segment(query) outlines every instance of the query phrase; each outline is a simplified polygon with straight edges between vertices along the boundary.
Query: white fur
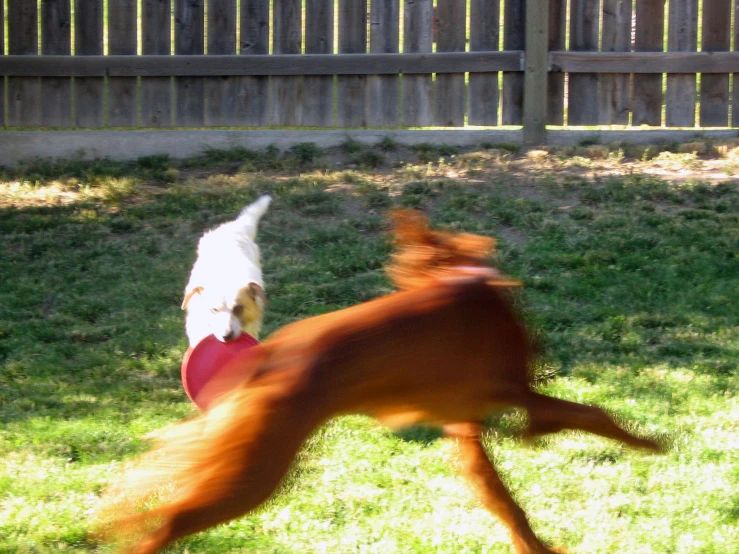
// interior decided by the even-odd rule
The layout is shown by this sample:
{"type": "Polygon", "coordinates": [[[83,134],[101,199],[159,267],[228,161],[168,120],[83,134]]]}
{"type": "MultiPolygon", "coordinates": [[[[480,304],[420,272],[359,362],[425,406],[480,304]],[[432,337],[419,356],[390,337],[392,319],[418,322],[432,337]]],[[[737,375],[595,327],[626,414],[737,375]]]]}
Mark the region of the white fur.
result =
{"type": "Polygon", "coordinates": [[[239,292],[253,282],[264,290],[260,259],[260,250],[255,241],[259,221],[271,203],[271,196],[264,195],[244,209],[236,220],[225,223],[203,235],[199,242],[197,259],[192,269],[189,281],[185,291],[185,301],[182,308],[187,307],[186,330],[190,345],[194,346],[201,340],[212,333],[220,340],[228,340],[238,337],[243,330],[257,338],[262,319],[249,329],[242,329],[239,320],[231,312],[239,292]]]}

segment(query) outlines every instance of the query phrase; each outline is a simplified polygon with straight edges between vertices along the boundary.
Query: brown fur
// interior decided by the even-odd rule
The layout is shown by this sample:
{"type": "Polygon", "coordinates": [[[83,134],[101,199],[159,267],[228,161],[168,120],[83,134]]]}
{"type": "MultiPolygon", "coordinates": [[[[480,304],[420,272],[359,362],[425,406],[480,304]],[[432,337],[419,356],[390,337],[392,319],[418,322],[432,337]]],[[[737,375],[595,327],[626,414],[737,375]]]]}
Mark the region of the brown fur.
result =
{"type": "Polygon", "coordinates": [[[469,272],[473,268],[485,269],[489,284],[501,286],[517,286],[521,284],[517,281],[506,279],[499,273],[487,265],[487,261],[495,248],[496,242],[494,238],[465,233],[455,233],[430,230],[426,217],[421,212],[405,210],[397,210],[390,214],[395,226],[396,250],[392,257],[392,262],[387,269],[388,276],[399,290],[409,290],[437,283],[441,281],[466,275],[474,276],[469,272]]]}
{"type": "MultiPolygon", "coordinates": [[[[603,410],[545,396],[532,390],[529,377],[530,343],[499,287],[491,286],[482,278],[449,279],[445,269],[440,279],[434,269],[443,265],[415,264],[423,279],[414,279],[402,245],[392,273],[405,290],[353,307],[288,325],[257,347],[239,382],[227,384],[228,390],[208,412],[163,434],[159,447],[144,457],[123,482],[108,493],[103,518],[115,534],[128,540],[126,550],[138,554],[152,554],[173,541],[237,517],[258,507],[274,493],[308,435],[327,420],[345,414],[367,414],[392,427],[423,422],[442,426],[447,436],[458,439],[462,471],[478,491],[487,509],[507,524],[518,554],[554,553],[535,536],[523,511],[510,496],[481,445],[481,423],[491,411],[518,406],[529,412],[528,436],[535,436],[567,429],[584,430],[640,448],[658,450],[655,441],[634,436],[617,425],[603,410]],[[155,499],[159,504],[139,514],[134,510],[155,499]]],[[[442,244],[423,245],[425,260],[434,260],[437,249],[455,250],[450,244],[474,245],[459,257],[480,263],[492,242],[444,234],[442,244]]],[[[399,214],[399,235],[410,253],[418,246],[403,226],[405,221],[419,232],[426,224],[411,214],[399,214]]],[[[435,233],[430,231],[413,235],[423,242],[435,233]]]]}

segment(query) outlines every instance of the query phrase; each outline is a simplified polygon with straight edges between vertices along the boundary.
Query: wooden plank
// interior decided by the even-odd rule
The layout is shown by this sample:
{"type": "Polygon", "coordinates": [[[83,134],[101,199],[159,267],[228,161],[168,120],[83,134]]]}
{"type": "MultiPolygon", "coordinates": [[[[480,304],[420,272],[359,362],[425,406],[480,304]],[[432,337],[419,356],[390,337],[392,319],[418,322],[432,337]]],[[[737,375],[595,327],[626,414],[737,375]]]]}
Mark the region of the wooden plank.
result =
{"type": "Polygon", "coordinates": [[[608,53],[586,53],[552,52],[550,56],[550,66],[552,71],[561,71],[571,73],[623,73],[627,72],[648,75],[667,73],[729,73],[739,71],[739,52],[718,52],[714,53],[694,52],[658,52],[654,53],[640,52],[608,53]]]}
{"type": "MultiPolygon", "coordinates": [[[[445,127],[464,127],[466,96],[464,73],[437,75],[435,83],[435,125],[445,127]]],[[[464,51],[466,47],[466,0],[438,0],[436,9],[437,27],[437,52],[464,51]]]]}
{"type": "MultiPolygon", "coordinates": [[[[22,56],[19,61],[28,60],[27,56],[38,55],[37,4],[35,0],[8,0],[7,5],[8,43],[10,55],[22,56]]],[[[9,77],[8,82],[8,126],[32,127],[40,125],[41,101],[42,103],[40,80],[35,77],[9,77]]]]}
{"type": "MultiPolygon", "coordinates": [[[[42,12],[41,21],[42,43],[42,54],[71,55],[71,8],[69,0],[45,0],[41,5],[42,12]]],[[[47,127],[70,127],[72,122],[71,78],[57,77],[47,77],[41,79],[41,95],[43,99],[41,110],[41,125],[47,127]]]]}
{"type": "MultiPolygon", "coordinates": [[[[633,78],[632,105],[632,125],[640,125],[661,126],[662,99],[662,74],[653,75],[635,74],[633,78]]],[[[663,48],[664,20],[664,0],[637,0],[635,8],[635,35],[634,50],[640,52],[661,52],[663,48]]]]}
{"type": "MultiPolygon", "coordinates": [[[[725,75],[702,75],[700,89],[700,127],[724,127],[728,125],[729,97],[729,74],[725,75]]],[[[714,0],[704,3],[702,18],[703,33],[702,40],[702,50],[706,52],[724,52],[730,50],[731,24],[731,0],[714,0]]]]}
{"type": "MultiPolygon", "coordinates": [[[[502,108],[502,124],[507,125],[518,125],[523,123],[523,95],[524,77],[522,73],[505,71],[503,75],[502,108]]],[[[505,0],[504,13],[504,37],[503,44],[504,50],[523,50],[525,46],[525,2],[518,0],[505,0]]]]}
{"type": "MultiPolygon", "coordinates": [[[[171,61],[170,50],[171,45],[170,32],[170,0],[143,0],[142,9],[142,29],[143,55],[162,55],[171,61]]],[[[171,77],[147,77],[141,79],[140,89],[141,99],[141,125],[145,127],[170,127],[172,123],[171,92],[171,77]]]]}
{"type": "MultiPolygon", "coordinates": [[[[566,16],[567,0],[549,0],[549,21],[548,25],[549,47],[549,51],[560,50],[564,50],[566,42],[566,16]]],[[[551,125],[564,125],[565,82],[564,74],[554,72],[549,74],[547,86],[548,94],[548,116],[547,123],[551,125]]]]}
{"type": "MultiPolygon", "coordinates": [[[[302,8],[300,0],[281,0],[273,4],[273,54],[300,54],[302,38],[302,8]]],[[[297,76],[293,77],[272,77],[272,113],[271,124],[278,126],[299,126],[302,121],[302,99],[303,81],[302,77],[297,76]]]]}
{"type": "MultiPolygon", "coordinates": [[[[630,74],[607,74],[599,76],[599,83],[600,91],[598,97],[598,123],[603,124],[611,124],[628,125],[630,116],[630,74]]],[[[631,48],[631,34],[632,0],[603,0],[603,15],[601,47],[603,52],[628,52],[631,48]]]]}
{"type": "MultiPolygon", "coordinates": [[[[569,76],[568,83],[568,125],[592,125],[598,123],[598,77],[594,74],[578,74],[569,76]]],[[[600,4],[599,0],[572,0],[570,17],[571,21],[570,51],[597,51],[599,35],[599,14],[600,4]]]]}
{"type": "MultiPolygon", "coordinates": [[[[75,0],[75,56],[99,55],[103,54],[103,0],[75,0]]],[[[105,87],[104,78],[92,77],[75,78],[74,88],[75,102],[75,124],[80,127],[95,128],[103,127],[105,123],[104,103],[105,87]]]]}
{"type": "MultiPolygon", "coordinates": [[[[306,76],[304,80],[304,101],[303,124],[307,126],[328,127],[333,126],[333,115],[334,81],[333,76],[306,76]]],[[[333,54],[334,0],[306,0],[306,52],[313,54],[333,54]]]]}
{"type": "Polygon", "coordinates": [[[536,146],[546,144],[547,95],[548,53],[548,42],[547,27],[549,14],[534,2],[530,1],[527,5],[526,16],[526,57],[523,126],[523,145],[528,146],[536,146]]]}
{"type": "MultiPolygon", "coordinates": [[[[362,54],[243,56],[171,56],[167,55],[117,56],[88,56],[84,58],[61,56],[28,57],[24,56],[6,56],[0,59],[0,73],[15,76],[140,76],[144,77],[173,76],[265,75],[286,76],[294,75],[373,74],[403,74],[411,72],[422,74],[467,72],[474,73],[488,73],[498,71],[521,71],[523,55],[521,51],[503,52],[478,52],[407,54],[362,54]]],[[[683,54],[674,54],[684,58],[662,61],[653,55],[644,59],[649,62],[662,64],[669,69],[684,63],[701,67],[700,71],[734,71],[739,61],[737,53],[718,53],[711,56],[694,54],[699,57],[692,61],[683,54]]],[[[552,57],[556,62],[578,70],[584,67],[588,71],[610,71],[598,58],[586,58],[584,53],[579,55],[552,53],[552,57]]],[[[643,60],[603,56],[615,66],[617,72],[623,72],[624,67],[646,71],[655,70],[652,66],[642,66],[643,60]]]]}
{"type": "MultiPolygon", "coordinates": [[[[108,0],[108,48],[111,55],[133,56],[137,54],[137,0],[108,0]]],[[[137,77],[108,77],[108,114],[107,125],[114,127],[137,127],[137,77]]]]}
{"type": "MultiPolygon", "coordinates": [[[[423,75],[421,71],[413,70],[413,73],[404,73],[402,83],[403,97],[402,126],[430,126],[432,122],[432,79],[430,75],[423,75]]],[[[432,26],[433,22],[433,0],[405,0],[404,9],[404,35],[403,48],[404,52],[431,52],[433,36],[432,26]]]]}
{"type": "MultiPolygon", "coordinates": [[[[242,84],[237,77],[227,76],[205,78],[205,126],[230,126],[239,124],[240,103],[242,105],[243,96],[240,89],[242,84]]],[[[208,55],[234,55],[236,51],[236,0],[208,0],[208,32],[207,36],[208,44],[208,55]]]]}
{"type": "MultiPolygon", "coordinates": [[[[175,0],[175,55],[204,55],[204,0],[175,0]]],[[[199,77],[178,76],[174,81],[175,106],[174,115],[174,124],[178,127],[203,127],[205,123],[205,100],[204,79],[199,77]]]]}
{"type": "MultiPolygon", "coordinates": [[[[339,75],[337,79],[337,126],[349,128],[366,127],[366,77],[362,75],[339,75]]],[[[367,0],[339,0],[339,53],[365,53],[367,49],[367,0]]]]}
{"type": "MultiPolygon", "coordinates": [[[[469,73],[469,84],[468,121],[469,125],[486,125],[493,126],[498,125],[499,91],[498,72],[489,73],[469,73]]],[[[470,51],[495,51],[499,50],[500,3],[486,0],[472,0],[470,6],[470,51]]]]}
{"type": "MultiPolygon", "coordinates": [[[[269,54],[269,32],[270,28],[269,15],[270,0],[241,0],[241,21],[240,54],[248,56],[257,56],[269,54]]],[[[251,126],[266,126],[269,122],[269,77],[263,76],[244,76],[243,80],[246,91],[244,114],[244,125],[251,126]]]]}
{"type": "MultiPolygon", "coordinates": [[[[666,81],[666,115],[665,122],[668,127],[693,127],[695,123],[696,89],[696,74],[667,74],[666,81]]],[[[668,7],[668,51],[697,51],[697,32],[698,0],[671,0],[668,7]]]]}
{"type": "MultiPolygon", "coordinates": [[[[397,126],[399,122],[400,85],[398,76],[378,75],[368,75],[368,105],[367,114],[369,126],[397,126]]],[[[399,53],[399,12],[400,4],[399,0],[371,1],[370,28],[370,53],[399,53]]]]}

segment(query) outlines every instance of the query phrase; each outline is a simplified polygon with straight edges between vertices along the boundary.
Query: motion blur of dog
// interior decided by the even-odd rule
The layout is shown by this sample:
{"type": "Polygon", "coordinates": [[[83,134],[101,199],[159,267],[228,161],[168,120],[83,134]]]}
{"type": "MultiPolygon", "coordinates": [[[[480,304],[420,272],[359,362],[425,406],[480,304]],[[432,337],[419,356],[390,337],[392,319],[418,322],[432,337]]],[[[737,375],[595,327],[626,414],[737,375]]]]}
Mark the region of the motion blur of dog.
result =
{"type": "Polygon", "coordinates": [[[466,233],[457,233],[431,230],[427,219],[421,212],[408,210],[397,210],[390,215],[395,227],[395,252],[392,257],[392,263],[387,267],[387,272],[393,284],[400,290],[410,290],[432,285],[441,281],[453,279],[457,280],[475,277],[486,278],[497,286],[518,286],[521,282],[504,278],[500,272],[488,265],[488,260],[495,248],[496,242],[494,238],[466,233]]]}
{"type": "Polygon", "coordinates": [[[255,241],[259,222],[271,203],[271,196],[264,195],[245,208],[236,220],[225,223],[203,235],[199,242],[197,260],[193,266],[181,308],[187,310],[186,330],[191,348],[211,333],[222,342],[237,338],[243,331],[258,339],[266,303],[266,298],[260,262],[260,250],[255,241]]]}
{"type": "Polygon", "coordinates": [[[555,552],[535,537],[526,516],[507,491],[481,444],[482,422],[490,412],[511,407],[523,408],[528,414],[527,437],[573,429],[587,431],[640,448],[658,450],[657,442],[628,433],[601,409],[549,397],[533,391],[530,379],[531,346],[528,336],[507,301],[504,288],[511,283],[482,263],[494,245],[488,238],[429,231],[424,218],[412,212],[395,213],[398,248],[388,272],[402,291],[352,307],[290,324],[250,351],[250,357],[232,361],[241,371],[235,382],[214,384],[223,393],[202,416],[177,425],[161,435],[158,447],[139,460],[120,483],[110,489],[101,504],[101,516],[110,538],[117,537],[125,552],[153,554],[177,539],[228,521],[260,506],[274,493],[308,435],[329,419],[346,414],[367,414],[392,427],[423,423],[441,426],[447,436],[457,439],[461,470],[477,490],[486,508],[507,524],[518,554],[555,552]]]}

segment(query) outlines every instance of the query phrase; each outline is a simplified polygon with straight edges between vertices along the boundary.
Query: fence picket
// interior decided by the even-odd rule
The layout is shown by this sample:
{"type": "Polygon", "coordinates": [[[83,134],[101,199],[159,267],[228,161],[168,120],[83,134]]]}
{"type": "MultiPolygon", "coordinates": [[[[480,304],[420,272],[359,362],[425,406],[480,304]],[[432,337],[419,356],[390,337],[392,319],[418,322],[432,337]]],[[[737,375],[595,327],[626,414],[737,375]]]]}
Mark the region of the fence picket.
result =
{"type": "MultiPolygon", "coordinates": [[[[205,126],[220,126],[239,125],[241,121],[240,113],[240,107],[244,105],[242,101],[244,94],[240,77],[236,76],[205,77],[205,126]]],[[[208,55],[232,55],[236,53],[236,0],[208,0],[208,16],[207,20],[208,30],[208,55]]]]}
{"type": "MultiPolygon", "coordinates": [[[[666,78],[666,126],[671,127],[691,127],[695,125],[696,91],[696,74],[668,74],[666,78]]],[[[698,0],[671,0],[669,4],[668,25],[668,51],[697,51],[697,28],[698,0]]]]}
{"type": "MultiPolygon", "coordinates": [[[[502,124],[507,125],[521,125],[523,118],[523,75],[518,72],[503,72],[502,115],[502,124]]],[[[525,2],[520,0],[505,0],[504,15],[504,38],[503,42],[504,50],[525,50],[525,2]]]]}
{"type": "MultiPolygon", "coordinates": [[[[269,32],[270,28],[269,13],[270,0],[241,0],[241,14],[240,55],[264,55],[269,53],[269,32]]],[[[246,90],[244,113],[244,125],[251,126],[266,126],[269,122],[269,77],[263,76],[245,76],[242,81],[246,90]]]]}
{"type": "MultiPolygon", "coordinates": [[[[170,35],[170,0],[143,0],[142,25],[143,54],[160,55],[169,55],[171,46],[170,35]]],[[[170,77],[143,77],[141,81],[141,124],[145,127],[170,127],[172,118],[170,77]]]]}
{"type": "MultiPolygon", "coordinates": [[[[175,0],[175,55],[204,55],[204,0],[175,0]]],[[[205,86],[203,77],[188,77],[180,76],[174,78],[175,103],[174,124],[179,127],[201,127],[205,125],[205,86]]]]}
{"type": "MultiPolygon", "coordinates": [[[[732,91],[732,108],[731,127],[739,127],[739,73],[732,74],[732,82],[733,86],[732,91]]],[[[739,51],[739,2],[735,3],[734,24],[734,51],[739,51]]]]}
{"type": "MultiPolygon", "coordinates": [[[[10,55],[38,55],[37,5],[36,0],[7,0],[8,43],[10,55]]],[[[40,125],[40,107],[42,102],[40,82],[39,77],[8,77],[8,126],[34,127],[40,125]]]]}
{"type": "MultiPolygon", "coordinates": [[[[592,125],[598,123],[598,74],[579,73],[569,75],[568,84],[569,107],[568,120],[569,125],[592,125]]],[[[598,51],[599,34],[598,32],[600,0],[572,0],[571,9],[571,22],[570,51],[598,51]]]]}
{"type": "MultiPolygon", "coordinates": [[[[700,89],[700,126],[705,127],[722,127],[728,124],[729,75],[713,74],[702,74],[700,89]]],[[[713,0],[709,2],[704,2],[702,22],[703,26],[702,51],[715,52],[728,51],[730,46],[731,26],[731,0],[713,0]]]]}
{"type": "MultiPolygon", "coordinates": [[[[397,126],[399,122],[399,78],[394,75],[368,75],[368,99],[367,114],[369,126],[397,126]]],[[[371,1],[370,28],[370,53],[397,53],[399,49],[399,0],[371,1]]]]}
{"type": "MultiPolygon", "coordinates": [[[[630,116],[630,74],[601,74],[599,78],[600,91],[598,96],[599,102],[599,114],[598,123],[603,124],[613,124],[628,125],[630,116]]],[[[632,0],[603,0],[602,51],[607,52],[628,52],[631,48],[631,32],[632,0]]]]}
{"type": "MultiPolygon", "coordinates": [[[[75,0],[75,55],[81,56],[88,55],[103,55],[103,0],[75,0]]],[[[77,126],[81,127],[96,128],[103,127],[105,123],[104,103],[105,89],[105,80],[101,77],[81,77],[75,79],[74,85],[75,103],[75,121],[77,126]]]]}
{"type": "MultiPolygon", "coordinates": [[[[493,126],[498,125],[499,88],[497,71],[488,73],[469,73],[468,123],[472,125],[489,125],[493,126]]],[[[482,0],[472,0],[470,6],[470,51],[499,51],[500,2],[496,1],[482,0]]]]}
{"type": "MultiPolygon", "coordinates": [[[[465,82],[465,73],[457,74],[437,74],[435,84],[435,125],[445,127],[457,127],[464,126],[466,97],[465,82]]],[[[466,0],[438,0],[436,11],[437,25],[437,51],[442,52],[452,51],[456,52],[465,51],[466,43],[466,0]]]]}
{"type": "MultiPolygon", "coordinates": [[[[564,125],[565,77],[563,72],[551,72],[548,77],[547,93],[548,103],[548,114],[547,123],[551,125],[564,125]]],[[[566,16],[567,0],[549,0],[549,19],[548,30],[550,51],[565,50],[566,28],[566,16]]]]}
{"type": "MultiPolygon", "coordinates": [[[[301,7],[301,0],[281,0],[273,4],[273,54],[299,54],[301,50],[302,34],[301,24],[302,20],[301,7]]],[[[303,77],[288,77],[280,76],[272,78],[272,125],[283,126],[299,126],[302,121],[303,77]]]]}
{"type": "MultiPolygon", "coordinates": [[[[662,74],[635,74],[633,78],[632,125],[644,125],[661,126],[662,90],[662,74]]],[[[664,6],[665,0],[637,0],[635,7],[635,35],[634,50],[640,52],[663,52],[664,16],[664,6]]]]}
{"type": "MultiPolygon", "coordinates": [[[[0,74],[0,127],[6,126],[5,113],[5,76],[0,74]]],[[[0,2],[0,22],[4,22],[0,26],[0,46],[0,56],[5,55],[5,38],[4,34],[5,30],[5,16],[4,12],[5,6],[5,2],[0,2]]]]}
{"type": "MultiPolygon", "coordinates": [[[[69,0],[45,0],[41,5],[42,55],[71,55],[71,8],[69,0]]],[[[43,99],[41,107],[41,125],[47,127],[68,127],[72,124],[71,78],[59,77],[41,77],[41,95],[43,99]]]]}
{"type": "MultiPolygon", "coordinates": [[[[334,78],[330,76],[305,76],[304,81],[304,99],[303,126],[331,127],[333,123],[334,78]]],[[[306,0],[306,53],[321,54],[333,54],[334,0],[306,0]]]]}
{"type": "MultiPolygon", "coordinates": [[[[432,122],[432,75],[404,74],[402,83],[403,97],[402,122],[403,126],[430,126],[432,122]]],[[[405,0],[404,9],[404,34],[403,51],[407,53],[412,52],[432,52],[433,33],[432,29],[433,21],[433,0],[405,0]]]]}
{"type": "MultiPolygon", "coordinates": [[[[11,127],[136,127],[266,126],[287,127],[399,127],[522,124],[524,109],[541,124],[541,114],[523,107],[524,77],[516,60],[526,41],[526,0],[405,0],[401,11],[400,0],[239,0],[201,0],[6,0],[0,4],[0,43],[7,41],[11,58],[1,62],[8,70],[0,80],[0,124],[11,127]],[[144,55],[169,56],[172,9],[175,17],[174,55],[214,57],[176,60],[136,59],[140,38],[144,55]],[[232,58],[270,55],[270,24],[273,28],[272,54],[311,55],[306,59],[232,58]],[[366,67],[356,61],[369,50],[372,55],[403,52],[409,57],[371,56],[366,67]],[[497,52],[502,22],[504,54],[479,56],[483,52],[497,52]],[[503,63],[502,89],[490,63],[503,63]],[[108,50],[104,52],[104,23],[107,16],[108,50]],[[337,30],[341,55],[333,55],[337,30]],[[402,13],[403,46],[399,44],[402,13]],[[143,27],[137,38],[138,15],[143,27]],[[506,15],[501,23],[502,1],[506,15]]],[[[564,110],[568,106],[568,125],[621,124],[661,126],[663,108],[667,127],[695,127],[695,109],[699,105],[700,127],[739,126],[739,84],[731,89],[729,79],[737,80],[735,53],[739,48],[739,0],[570,0],[569,55],[560,53],[566,47],[568,0],[527,0],[548,12],[529,11],[539,22],[532,36],[541,36],[541,13],[548,17],[550,63],[555,65],[547,77],[547,100],[528,99],[530,104],[540,107],[547,102],[547,124],[564,125],[564,110]],[[698,37],[698,7],[702,4],[702,36],[698,37]],[[698,92],[696,71],[703,72],[698,92]],[[632,50],[644,56],[620,56],[632,50]],[[665,41],[670,54],[662,56],[665,41]],[[695,54],[700,40],[703,54],[695,54]]]]}
{"type": "MultiPolygon", "coordinates": [[[[137,55],[137,13],[136,0],[108,0],[108,37],[109,55],[137,55]]],[[[115,127],[135,127],[137,123],[137,77],[108,77],[108,125],[115,127]]]]}
{"type": "MultiPolygon", "coordinates": [[[[354,128],[366,126],[366,75],[339,75],[337,79],[337,126],[354,128]]],[[[339,53],[366,53],[367,47],[367,0],[339,0],[339,53]]]]}

